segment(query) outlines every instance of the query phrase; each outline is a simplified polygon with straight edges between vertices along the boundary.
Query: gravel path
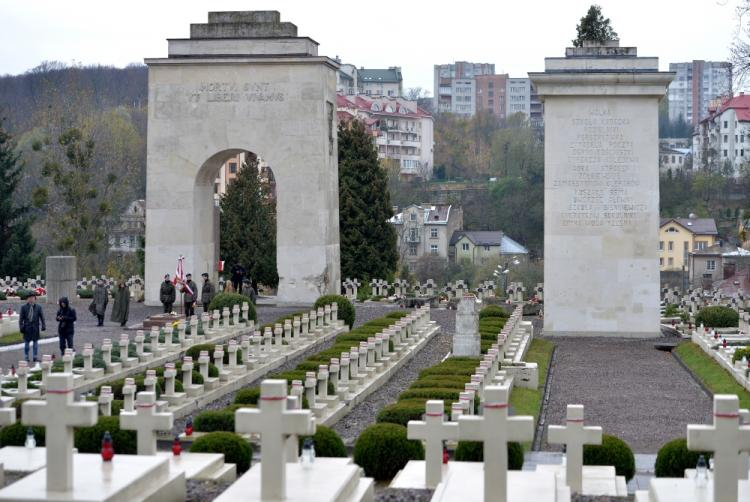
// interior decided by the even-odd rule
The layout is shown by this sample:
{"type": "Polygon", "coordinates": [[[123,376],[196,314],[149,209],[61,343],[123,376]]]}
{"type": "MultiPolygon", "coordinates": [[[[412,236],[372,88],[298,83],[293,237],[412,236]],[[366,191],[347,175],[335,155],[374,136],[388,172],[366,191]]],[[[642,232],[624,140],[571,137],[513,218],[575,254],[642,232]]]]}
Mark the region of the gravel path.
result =
{"type": "Polygon", "coordinates": [[[399,394],[405,390],[417,377],[421,370],[439,363],[451,349],[452,337],[455,324],[455,311],[433,309],[430,317],[441,325],[441,333],[434,338],[418,353],[397,372],[379,389],[375,391],[349,413],[334,425],[333,429],[340,435],[346,444],[352,444],[363,430],[368,426],[374,423],[378,413],[383,407],[396,401],[399,394]]]}
{"type": "MultiPolygon", "coordinates": [[[[546,424],[564,424],[566,404],[585,404],[587,424],[602,426],[605,432],[624,439],[636,453],[656,453],[663,444],[672,439],[685,436],[687,424],[710,423],[713,403],[709,397],[670,353],[654,349],[654,340],[587,338],[560,338],[550,339],[557,345],[553,365],[550,399],[546,409],[546,424]]],[[[546,445],[546,432],[541,449],[558,450],[557,446],[546,445]]]]}

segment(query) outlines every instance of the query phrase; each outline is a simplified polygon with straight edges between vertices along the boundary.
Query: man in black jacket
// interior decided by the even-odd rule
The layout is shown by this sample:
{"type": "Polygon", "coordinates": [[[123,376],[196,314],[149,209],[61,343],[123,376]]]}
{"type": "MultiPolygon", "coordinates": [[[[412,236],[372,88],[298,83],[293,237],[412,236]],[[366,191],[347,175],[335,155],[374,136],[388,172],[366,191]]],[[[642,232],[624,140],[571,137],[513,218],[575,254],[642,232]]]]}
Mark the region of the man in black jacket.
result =
{"type": "Polygon", "coordinates": [[[33,343],[33,361],[38,362],[38,342],[40,335],[40,324],[41,326],[41,331],[46,331],[46,326],[42,307],[36,304],[36,293],[32,292],[27,298],[27,302],[21,309],[19,320],[19,327],[24,339],[24,353],[26,361],[30,363],[29,356],[29,345],[33,343]]]}
{"type": "Polygon", "coordinates": [[[74,333],[74,324],[77,320],[76,311],[69,306],[69,301],[67,297],[62,297],[59,301],[59,310],[57,311],[56,318],[58,322],[58,334],[61,358],[65,354],[65,349],[69,348],[75,351],[73,343],[74,333]]]}
{"type": "Polygon", "coordinates": [[[171,313],[173,309],[173,305],[176,299],[176,290],[174,284],[170,280],[169,274],[166,274],[160,288],[160,301],[164,307],[164,313],[171,313]]]}

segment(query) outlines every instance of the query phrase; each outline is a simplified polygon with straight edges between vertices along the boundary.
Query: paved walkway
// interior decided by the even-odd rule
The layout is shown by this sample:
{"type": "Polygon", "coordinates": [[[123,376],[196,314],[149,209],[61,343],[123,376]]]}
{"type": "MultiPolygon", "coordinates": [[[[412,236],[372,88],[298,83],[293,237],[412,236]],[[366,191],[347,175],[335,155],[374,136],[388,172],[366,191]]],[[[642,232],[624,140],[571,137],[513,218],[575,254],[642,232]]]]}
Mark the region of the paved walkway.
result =
{"type": "MultiPolygon", "coordinates": [[[[713,403],[709,397],[670,353],[653,349],[654,340],[607,339],[603,338],[554,338],[557,348],[554,359],[549,402],[546,408],[546,424],[564,424],[566,404],[584,404],[586,424],[603,426],[604,432],[623,438],[636,453],[656,453],[663,444],[672,439],[686,436],[686,424],[710,423],[713,403]]],[[[546,445],[546,432],[542,446],[542,450],[559,450],[556,446],[546,445]]]]}

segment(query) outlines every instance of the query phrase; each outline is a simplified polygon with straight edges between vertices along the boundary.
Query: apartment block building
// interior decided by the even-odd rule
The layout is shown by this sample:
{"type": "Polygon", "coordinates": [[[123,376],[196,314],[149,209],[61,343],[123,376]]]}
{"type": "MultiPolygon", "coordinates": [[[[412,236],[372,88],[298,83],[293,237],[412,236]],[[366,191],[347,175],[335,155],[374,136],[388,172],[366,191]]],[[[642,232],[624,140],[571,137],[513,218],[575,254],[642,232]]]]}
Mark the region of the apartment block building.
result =
{"type": "Polygon", "coordinates": [[[498,75],[480,75],[475,78],[475,91],[476,103],[475,107],[477,112],[486,112],[491,113],[501,119],[505,119],[506,115],[506,86],[508,74],[500,74],[498,75]]]}
{"type": "Polygon", "coordinates": [[[693,169],[730,170],[732,175],[739,176],[741,165],[750,159],[750,95],[741,94],[725,101],[715,110],[709,108],[709,115],[700,121],[693,135],[693,169]]]}
{"type": "Polygon", "coordinates": [[[361,94],[352,96],[338,92],[337,97],[338,118],[341,123],[360,118],[373,136],[379,158],[395,160],[399,165],[401,177],[431,179],[433,169],[433,116],[417,106],[416,102],[402,98],[366,96],[361,94]]]}
{"type": "Polygon", "coordinates": [[[476,77],[486,75],[495,75],[495,69],[494,64],[459,61],[451,64],[434,65],[434,78],[433,109],[439,113],[452,113],[467,116],[472,116],[477,112],[476,90],[476,77]]]}
{"type": "Polygon", "coordinates": [[[728,62],[722,62],[695,60],[691,62],[670,63],[669,70],[676,72],[676,76],[668,88],[668,101],[669,117],[671,121],[676,121],[680,116],[695,128],[704,117],[709,114],[709,107],[712,101],[718,98],[726,98],[732,96],[732,65],[728,62]]]}
{"type": "Polygon", "coordinates": [[[399,97],[403,96],[403,79],[401,68],[397,66],[390,67],[386,69],[369,69],[362,67],[358,68],[351,64],[342,64],[337,75],[337,92],[349,95],[363,94],[373,96],[380,96],[399,97]]]}

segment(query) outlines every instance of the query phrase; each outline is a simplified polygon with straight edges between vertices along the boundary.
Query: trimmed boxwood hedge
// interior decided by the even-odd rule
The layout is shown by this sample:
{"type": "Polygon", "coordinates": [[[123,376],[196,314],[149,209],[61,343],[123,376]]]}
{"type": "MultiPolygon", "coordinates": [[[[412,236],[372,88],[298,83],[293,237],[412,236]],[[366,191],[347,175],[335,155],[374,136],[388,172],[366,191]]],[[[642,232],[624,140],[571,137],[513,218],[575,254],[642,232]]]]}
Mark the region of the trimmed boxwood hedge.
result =
{"type": "Polygon", "coordinates": [[[731,308],[722,306],[711,306],[702,308],[698,313],[695,319],[696,325],[702,324],[707,327],[715,328],[732,327],[738,327],[739,316],[737,312],[731,308]]]}
{"type": "MultiPolygon", "coordinates": [[[[454,455],[456,461],[468,461],[479,462],[483,461],[483,443],[471,441],[459,441],[454,455]]],[[[524,462],[524,453],[522,445],[517,442],[508,442],[507,446],[508,460],[508,468],[511,470],[521,470],[524,462]]]]}
{"type": "Polygon", "coordinates": [[[607,466],[611,465],[615,467],[617,475],[626,477],[626,482],[633,478],[635,471],[635,459],[631,448],[621,439],[615,436],[604,434],[601,445],[584,445],[583,454],[583,465],[603,465],[607,466]]]}
{"type": "Polygon", "coordinates": [[[257,405],[258,401],[260,397],[260,387],[253,387],[249,388],[240,389],[235,395],[234,404],[250,404],[257,405]]]}
{"type": "Polygon", "coordinates": [[[507,319],[510,315],[505,309],[499,306],[495,305],[490,305],[480,310],[479,315],[480,320],[487,318],[502,318],[507,319]]]}
{"type": "Polygon", "coordinates": [[[744,357],[748,360],[750,361],[750,347],[746,347],[744,348],[738,348],[734,351],[732,361],[733,363],[737,361],[742,359],[744,357]]]}
{"type": "Polygon", "coordinates": [[[194,430],[200,432],[212,432],[219,431],[234,432],[235,428],[235,416],[234,412],[226,409],[220,410],[206,410],[201,412],[195,417],[193,422],[194,430]]]}
{"type": "Polygon", "coordinates": [[[120,429],[119,418],[114,417],[99,417],[96,425],[90,427],[80,428],[76,428],[74,434],[74,444],[80,453],[99,453],[101,449],[102,438],[107,431],[111,433],[114,450],[116,454],[137,454],[137,431],[120,429]]]}
{"type": "Polygon", "coordinates": [[[411,388],[403,392],[399,395],[399,399],[411,399],[415,398],[432,399],[440,399],[448,401],[458,401],[460,391],[455,389],[436,387],[431,388],[411,388]]]}
{"type": "MultiPolygon", "coordinates": [[[[25,444],[28,427],[18,422],[17,423],[3,427],[0,431],[0,446],[24,446],[25,444]]],[[[45,446],[45,427],[32,426],[32,431],[33,430],[37,446],[45,446]]]]}
{"type": "Polygon", "coordinates": [[[707,461],[713,454],[709,452],[688,451],[686,438],[679,438],[668,442],[661,447],[658,452],[655,464],[655,473],[656,477],[667,477],[682,478],[685,474],[685,469],[690,469],[695,468],[700,455],[703,455],[707,461]]]}
{"type": "Polygon", "coordinates": [[[317,425],[315,434],[312,436],[299,436],[299,452],[301,453],[303,443],[306,438],[311,437],[313,440],[316,457],[348,457],[345,445],[339,435],[333,430],[325,426],[317,425]]]}
{"type": "Polygon", "coordinates": [[[323,295],[316,300],[313,306],[314,309],[328,305],[335,302],[337,305],[337,318],[343,320],[350,329],[352,328],[355,320],[356,314],[354,307],[350,300],[346,297],[341,295],[323,295]]]}
{"type": "MultiPolygon", "coordinates": [[[[244,302],[249,303],[248,318],[256,322],[257,318],[255,307],[250,297],[241,294],[233,293],[220,293],[215,295],[209,305],[209,311],[218,310],[223,313],[223,307],[227,307],[231,312],[234,305],[239,305],[241,309],[244,302]]],[[[242,315],[242,311],[240,309],[240,315],[242,315]]]]}
{"type": "Polygon", "coordinates": [[[424,449],[420,441],[407,440],[407,428],[400,425],[388,423],[379,423],[369,427],[361,433],[354,447],[354,462],[364,469],[365,475],[379,481],[392,479],[406,464],[410,460],[424,460],[424,449]]]}
{"type": "Polygon", "coordinates": [[[251,463],[252,453],[252,448],[249,442],[233,432],[212,432],[196,439],[192,444],[190,448],[190,452],[195,453],[220,453],[224,454],[226,463],[232,463],[236,464],[238,474],[243,473],[249,469],[251,463]]]}

